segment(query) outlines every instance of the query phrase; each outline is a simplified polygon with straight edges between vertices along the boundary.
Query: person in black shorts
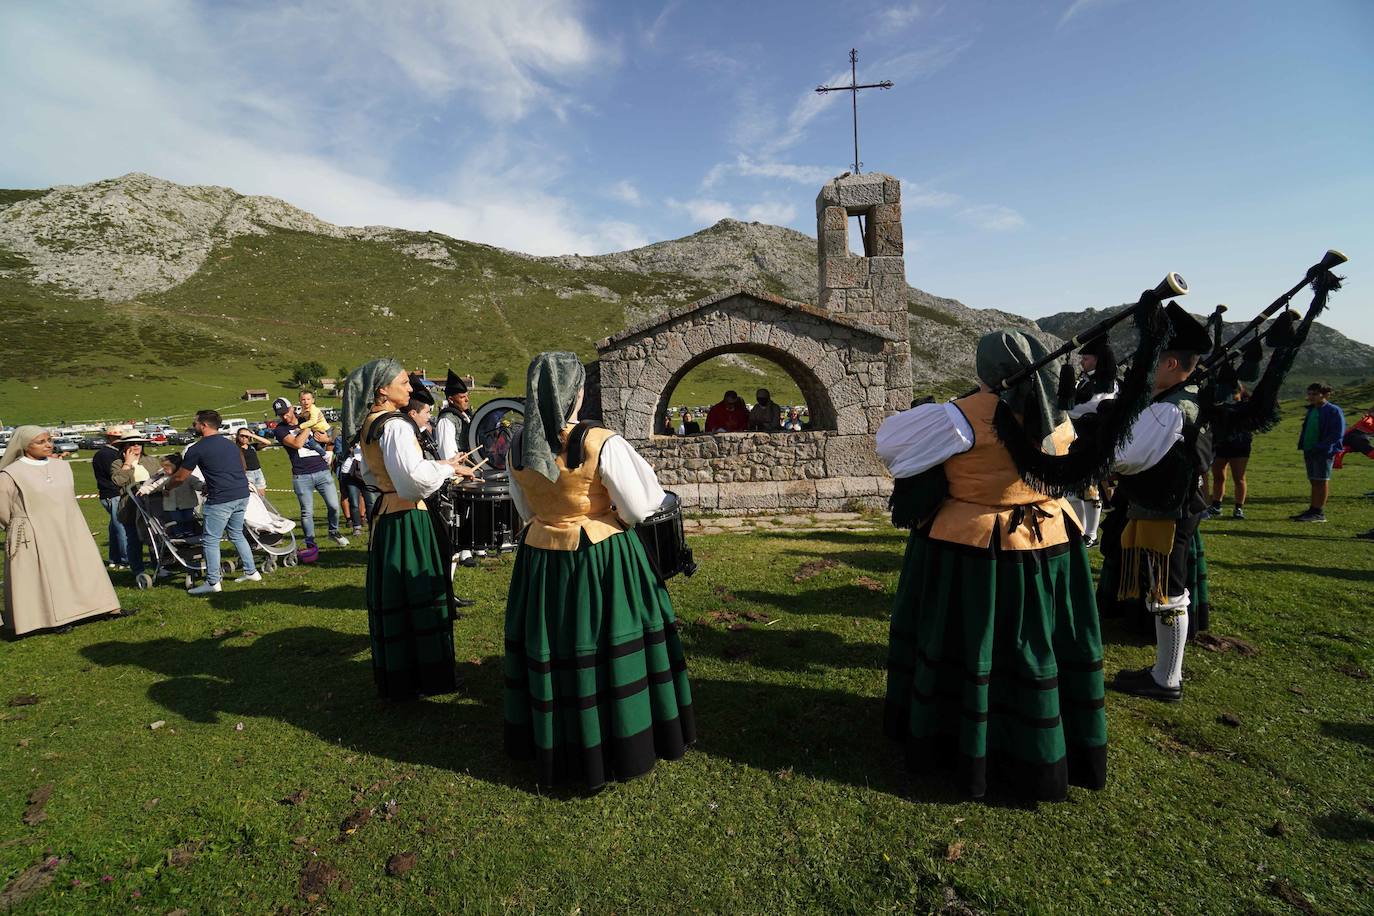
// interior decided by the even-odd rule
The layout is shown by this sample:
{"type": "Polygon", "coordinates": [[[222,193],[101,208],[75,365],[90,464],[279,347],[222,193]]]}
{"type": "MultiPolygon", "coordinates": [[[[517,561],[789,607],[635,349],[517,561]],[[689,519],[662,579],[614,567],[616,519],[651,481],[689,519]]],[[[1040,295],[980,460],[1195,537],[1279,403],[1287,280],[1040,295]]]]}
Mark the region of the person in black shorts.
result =
{"type": "MultiPolygon", "coordinates": [[[[1232,517],[1236,519],[1245,519],[1244,508],[1248,493],[1246,472],[1251,452],[1253,435],[1249,432],[1243,432],[1224,439],[1218,438],[1214,443],[1213,463],[1211,467],[1212,483],[1211,504],[1208,510],[1210,518],[1219,517],[1222,513],[1222,504],[1225,496],[1228,468],[1234,478],[1235,496],[1232,517]]],[[[1241,402],[1249,399],[1249,393],[1242,383],[1234,396],[1234,400],[1241,402]]]]}

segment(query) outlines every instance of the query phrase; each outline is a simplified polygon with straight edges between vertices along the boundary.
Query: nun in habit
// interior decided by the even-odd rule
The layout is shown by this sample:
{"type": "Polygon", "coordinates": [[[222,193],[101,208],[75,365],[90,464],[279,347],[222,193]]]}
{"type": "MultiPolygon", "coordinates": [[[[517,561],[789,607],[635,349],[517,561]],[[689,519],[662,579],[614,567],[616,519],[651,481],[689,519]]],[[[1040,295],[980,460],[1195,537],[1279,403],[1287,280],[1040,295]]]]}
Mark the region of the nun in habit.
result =
{"type": "Polygon", "coordinates": [[[5,551],[4,631],[11,636],[69,625],[84,618],[123,613],[96,544],[76,500],[72,470],[66,463],[52,458],[53,446],[51,435],[39,426],[21,426],[15,431],[0,463],[0,528],[6,532],[5,551]]]}

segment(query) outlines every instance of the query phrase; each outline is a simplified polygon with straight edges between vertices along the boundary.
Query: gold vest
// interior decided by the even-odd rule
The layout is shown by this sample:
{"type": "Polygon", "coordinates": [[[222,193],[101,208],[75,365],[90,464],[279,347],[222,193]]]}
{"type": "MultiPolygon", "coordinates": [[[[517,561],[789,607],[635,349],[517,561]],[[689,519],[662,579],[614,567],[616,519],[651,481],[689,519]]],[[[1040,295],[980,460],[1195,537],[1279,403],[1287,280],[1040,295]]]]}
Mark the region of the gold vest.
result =
{"type": "Polygon", "coordinates": [[[527,526],[524,543],[529,546],[552,550],[573,551],[578,549],[582,532],[586,533],[589,542],[595,544],[627,529],[612,508],[611,496],[598,475],[600,451],[605,442],[616,433],[608,429],[591,428],[584,440],[584,462],[573,471],[566,467],[566,440],[573,427],[570,423],[563,430],[563,447],[555,458],[560,473],[557,481],[551,481],[533,469],[510,469],[511,476],[518,485],[533,516],[527,526]]]}
{"type": "MultiPolygon", "coordinates": [[[[380,436],[377,441],[369,442],[368,435],[376,419],[386,413],[392,412],[390,408],[381,408],[370,411],[362,423],[360,435],[360,445],[368,470],[376,481],[381,494],[372,510],[375,515],[379,515],[413,509],[428,510],[423,500],[413,502],[400,498],[386,468],[380,446],[380,436]]],[[[414,444],[418,453],[420,449],[418,439],[414,444]]]]}
{"type": "MultiPolygon", "coordinates": [[[[1081,523],[1065,500],[1052,498],[1029,487],[1021,479],[1009,452],[998,441],[992,420],[999,400],[991,393],[979,393],[953,402],[970,424],[975,436],[972,448],[943,463],[950,494],[935,516],[929,535],[934,539],[985,549],[989,547],[995,533],[1002,550],[1033,550],[1067,543],[1066,519],[1070,519],[1081,529],[1081,523]]],[[[1064,454],[1075,436],[1071,422],[1065,422],[1052,433],[1057,453],[1064,454]]]]}

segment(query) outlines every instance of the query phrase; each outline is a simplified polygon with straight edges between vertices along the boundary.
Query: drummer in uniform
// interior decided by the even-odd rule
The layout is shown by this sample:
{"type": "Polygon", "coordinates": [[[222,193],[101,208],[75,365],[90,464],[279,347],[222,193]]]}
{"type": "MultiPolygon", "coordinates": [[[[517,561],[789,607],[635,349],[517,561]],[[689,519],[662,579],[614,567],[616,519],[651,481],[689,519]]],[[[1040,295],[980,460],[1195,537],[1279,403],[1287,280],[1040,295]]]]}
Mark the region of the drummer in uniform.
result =
{"type": "Polygon", "coordinates": [[[685,659],[669,594],[653,570],[639,537],[628,529],[654,514],[668,500],[652,469],[625,439],[607,429],[578,421],[586,370],[573,352],[551,352],[538,355],[528,369],[523,428],[515,434],[510,452],[510,492],[521,516],[531,521],[521,534],[509,591],[505,625],[504,690],[505,744],[511,756],[535,759],[538,783],[578,782],[593,790],[611,779],[628,779],[649,772],[659,759],[678,759],[695,740],[695,721],[685,659]]]}
{"type": "MultiPolygon", "coordinates": [[[[468,429],[471,422],[469,390],[462,378],[450,367],[447,372],[444,390],[446,400],[436,419],[434,437],[440,459],[453,459],[463,453],[468,429]]],[[[467,567],[473,567],[478,564],[471,550],[463,549],[457,554],[460,564],[467,567]]]]}

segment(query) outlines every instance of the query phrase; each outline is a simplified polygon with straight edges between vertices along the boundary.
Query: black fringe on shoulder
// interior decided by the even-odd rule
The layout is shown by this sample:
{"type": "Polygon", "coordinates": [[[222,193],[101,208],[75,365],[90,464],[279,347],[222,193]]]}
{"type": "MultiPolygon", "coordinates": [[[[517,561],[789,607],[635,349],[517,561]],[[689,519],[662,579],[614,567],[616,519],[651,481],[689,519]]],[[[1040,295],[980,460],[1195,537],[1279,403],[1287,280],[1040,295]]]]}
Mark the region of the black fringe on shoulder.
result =
{"type": "Polygon", "coordinates": [[[1068,455],[1048,455],[1042,449],[1043,438],[1052,431],[1024,428],[1008,407],[999,403],[994,416],[994,428],[1000,442],[1008,449],[1024,483],[1050,497],[1060,497],[1079,490],[1107,476],[1115,454],[1128,438],[1135,421],[1151,400],[1155,364],[1169,336],[1169,324],[1161,306],[1140,306],[1134,319],[1138,335],[1138,343],[1116,399],[1099,411],[1099,420],[1068,455]]]}

